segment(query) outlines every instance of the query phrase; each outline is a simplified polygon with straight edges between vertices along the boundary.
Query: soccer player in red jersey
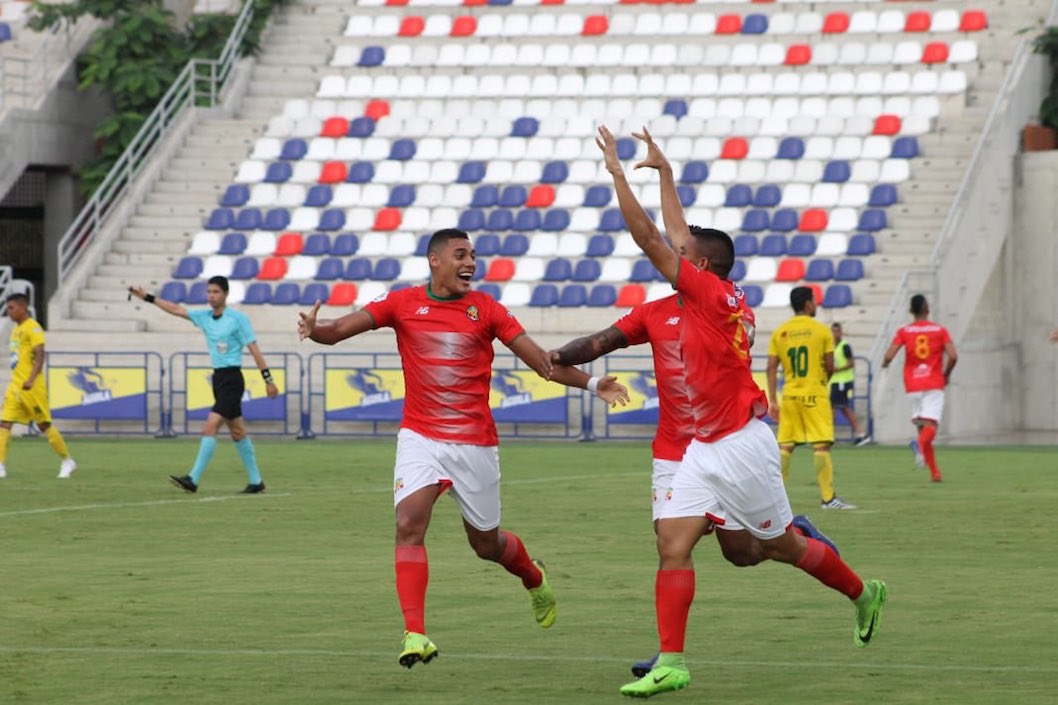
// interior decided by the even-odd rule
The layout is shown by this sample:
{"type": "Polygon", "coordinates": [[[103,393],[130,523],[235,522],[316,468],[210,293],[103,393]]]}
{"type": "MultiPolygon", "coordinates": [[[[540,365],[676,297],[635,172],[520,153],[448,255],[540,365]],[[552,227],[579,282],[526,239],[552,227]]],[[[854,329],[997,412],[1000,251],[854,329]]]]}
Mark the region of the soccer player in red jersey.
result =
{"type": "Polygon", "coordinates": [[[622,214],[635,241],[682,297],[685,318],[680,335],[689,397],[695,420],[695,434],[674,476],[672,492],[660,510],[657,528],[660,563],[654,588],[661,655],[651,672],[620,689],[624,695],[644,697],[689,686],[690,676],[683,654],[687,619],[696,589],[692,552],[710,520],[722,527],[730,519],[760,542],[765,557],[797,566],[828,586],[846,595],[856,606],[855,644],[865,646],[877,629],[887,590],[882,580],[862,581],[826,543],[800,535],[792,526],[793,517],[781,477],[778,446],[770,428],[760,418],[767,410],[767,397],[753,379],[746,361],[749,355],[742,290],[726,278],[734,262],[734,246],[728,234],[710,228],[691,232],[705,258],[701,270],[671,249],[633,195],[617,155],[615,139],[608,129],[600,127],[597,140],[613,179],[622,214]]]}
{"type": "Polygon", "coordinates": [[[424,540],[436,499],[448,488],[459,506],[470,545],[480,558],[496,562],[521,579],[529,594],[534,615],[540,627],[551,627],[557,613],[556,601],[542,563],[531,559],[518,535],[500,529],[498,436],[488,403],[494,339],[498,339],[538,374],[569,386],[587,388],[611,404],[627,402],[627,390],[612,377],[593,378],[574,368],[554,365],[508,310],[488,295],[469,289],[475,266],[475,252],[466,232],[447,228],[434,233],[427,248],[431,274],[428,284],[383,295],[362,309],[333,320],[316,320],[320,302],[308,314],[300,313],[299,335],[328,346],[372,329],[391,326],[396,332],[406,388],[403,417],[398,437],[394,478],[396,525],[395,571],[397,591],[405,622],[405,634],[399,663],[408,668],[436,657],[438,648],[425,635],[424,616],[428,569],[424,540]]]}
{"type": "Polygon", "coordinates": [[[905,351],[904,378],[905,390],[911,398],[913,406],[912,421],[918,428],[916,458],[920,452],[934,482],[941,482],[942,477],[937,465],[933,444],[942,415],[945,388],[958,359],[956,351],[948,331],[944,327],[929,320],[929,306],[924,296],[919,294],[911,298],[910,311],[914,318],[914,322],[898,330],[883,359],[883,368],[887,368],[902,347],[905,351]]]}

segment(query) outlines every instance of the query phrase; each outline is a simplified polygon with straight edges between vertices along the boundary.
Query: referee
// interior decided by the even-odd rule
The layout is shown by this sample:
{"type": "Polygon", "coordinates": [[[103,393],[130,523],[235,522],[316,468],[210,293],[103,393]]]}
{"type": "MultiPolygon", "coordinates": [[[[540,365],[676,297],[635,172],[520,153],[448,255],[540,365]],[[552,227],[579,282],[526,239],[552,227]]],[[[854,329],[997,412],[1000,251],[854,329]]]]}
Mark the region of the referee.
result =
{"type": "Polygon", "coordinates": [[[267,394],[271,399],[279,393],[258,346],[249,320],[245,315],[226,306],[229,289],[228,278],[216,275],[208,280],[207,299],[210,308],[189,311],[182,306],[148,293],[142,287],[128,287],[129,294],[155,305],[170,314],[189,320],[204,332],[213,368],[212,383],[215,402],[202,428],[199,450],[194,465],[187,476],[170,476],[171,483],[190,493],[197,492],[201,477],[212,457],[216,446],[216,435],[222,423],[226,423],[250,480],[242,493],[251,494],[263,492],[265,488],[256,460],[253,443],[247,434],[241,406],[245,386],[241,366],[242,350],[244,346],[249,350],[267,385],[267,394]]]}

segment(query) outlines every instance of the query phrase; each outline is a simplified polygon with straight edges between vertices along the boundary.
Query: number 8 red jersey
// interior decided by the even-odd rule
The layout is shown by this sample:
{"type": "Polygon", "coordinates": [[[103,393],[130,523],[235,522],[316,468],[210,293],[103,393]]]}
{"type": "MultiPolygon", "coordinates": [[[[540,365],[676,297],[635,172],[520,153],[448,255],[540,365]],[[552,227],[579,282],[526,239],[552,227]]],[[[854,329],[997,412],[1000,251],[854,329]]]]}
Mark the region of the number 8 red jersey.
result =
{"type": "Polygon", "coordinates": [[[892,344],[901,346],[905,349],[904,377],[905,391],[912,392],[942,389],[946,386],[942,366],[945,345],[951,341],[948,331],[941,325],[928,321],[917,321],[898,330],[892,344]]]}

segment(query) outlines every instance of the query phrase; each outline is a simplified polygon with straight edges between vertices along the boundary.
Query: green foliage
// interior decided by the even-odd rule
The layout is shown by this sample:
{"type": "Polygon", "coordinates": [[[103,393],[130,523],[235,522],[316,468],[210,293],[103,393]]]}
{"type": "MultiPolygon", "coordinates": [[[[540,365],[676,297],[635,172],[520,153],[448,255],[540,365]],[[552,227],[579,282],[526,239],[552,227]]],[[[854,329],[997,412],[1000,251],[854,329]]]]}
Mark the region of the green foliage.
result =
{"type": "MultiPolygon", "coordinates": [[[[196,15],[183,30],[175,27],[174,16],[162,6],[161,0],[76,0],[63,4],[49,4],[34,0],[28,26],[37,31],[73,24],[83,16],[92,16],[107,22],[96,33],[78,60],[79,88],[97,87],[109,92],[116,110],[98,125],[95,134],[99,147],[97,156],[80,168],[81,186],[86,196],[94,192],[134,137],[146,118],[191,58],[211,59],[218,58],[233,28],[235,17],[230,15],[196,15]]],[[[273,9],[287,0],[253,0],[255,15],[240,50],[242,54],[254,53],[259,45],[260,34],[273,9]]]]}
{"type": "Polygon", "coordinates": [[[1033,49],[1035,53],[1046,56],[1051,70],[1051,78],[1048,96],[1041,102],[1039,117],[1042,124],[1058,130],[1058,26],[1046,27],[1043,32],[1033,40],[1033,49]]]}

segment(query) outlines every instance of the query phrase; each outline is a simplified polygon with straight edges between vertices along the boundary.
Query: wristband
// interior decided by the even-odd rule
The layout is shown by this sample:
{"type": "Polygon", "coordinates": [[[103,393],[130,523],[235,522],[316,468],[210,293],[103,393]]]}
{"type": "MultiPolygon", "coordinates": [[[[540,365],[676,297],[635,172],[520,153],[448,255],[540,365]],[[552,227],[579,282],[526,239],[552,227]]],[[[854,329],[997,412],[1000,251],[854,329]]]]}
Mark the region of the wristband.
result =
{"type": "Polygon", "coordinates": [[[261,370],[261,374],[264,380],[268,384],[272,384],[273,380],[272,375],[269,368],[264,368],[266,369],[261,370]]]}
{"type": "Polygon", "coordinates": [[[150,304],[154,303],[156,299],[155,295],[151,294],[152,293],[148,293],[144,295],[144,301],[150,304]]]}
{"type": "Polygon", "coordinates": [[[588,381],[586,385],[586,389],[593,394],[597,393],[597,389],[600,382],[600,378],[592,376],[588,381]]]}

